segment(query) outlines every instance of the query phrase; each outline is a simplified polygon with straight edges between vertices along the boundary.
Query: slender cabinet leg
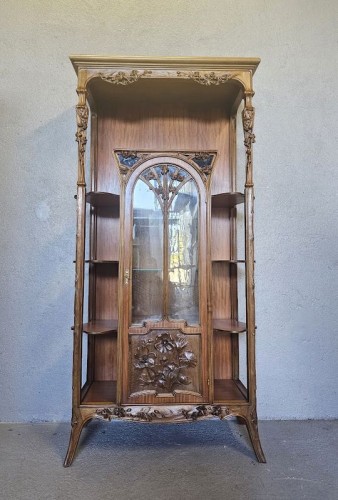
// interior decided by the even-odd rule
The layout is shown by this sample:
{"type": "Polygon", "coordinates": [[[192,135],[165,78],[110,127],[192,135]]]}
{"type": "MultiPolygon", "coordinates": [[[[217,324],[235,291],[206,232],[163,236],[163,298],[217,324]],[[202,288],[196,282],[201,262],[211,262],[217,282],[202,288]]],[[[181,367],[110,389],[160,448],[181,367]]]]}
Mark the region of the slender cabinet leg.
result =
{"type": "Polygon", "coordinates": [[[88,423],[90,419],[83,419],[80,415],[72,418],[72,425],[69,444],[66,456],[64,462],[64,467],[68,467],[72,464],[79,441],[82,430],[86,423],[88,423]]]}
{"type": "Polygon", "coordinates": [[[262,449],[259,436],[257,420],[257,415],[254,407],[244,419],[253,448],[258,461],[258,462],[262,463],[266,463],[265,455],[262,449]]]}

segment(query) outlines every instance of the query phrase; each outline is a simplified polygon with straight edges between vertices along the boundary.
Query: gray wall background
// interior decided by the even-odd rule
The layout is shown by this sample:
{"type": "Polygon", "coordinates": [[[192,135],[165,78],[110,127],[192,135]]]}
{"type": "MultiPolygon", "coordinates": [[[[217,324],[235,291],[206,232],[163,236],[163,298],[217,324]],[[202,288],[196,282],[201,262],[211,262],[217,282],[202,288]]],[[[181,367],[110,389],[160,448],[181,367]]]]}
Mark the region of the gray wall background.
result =
{"type": "Polygon", "coordinates": [[[0,421],[64,420],[70,417],[73,302],[75,230],[76,144],[74,140],[75,127],[76,79],[68,54],[259,56],[263,60],[255,76],[256,135],[255,158],[256,210],[256,263],[258,406],[260,418],[338,418],[337,388],[338,368],[338,310],[337,306],[338,256],[337,74],[338,66],[338,2],[334,0],[170,0],[81,0],[53,2],[49,0],[12,0],[3,3],[1,9],[1,169],[0,198],[1,224],[0,421]]]}

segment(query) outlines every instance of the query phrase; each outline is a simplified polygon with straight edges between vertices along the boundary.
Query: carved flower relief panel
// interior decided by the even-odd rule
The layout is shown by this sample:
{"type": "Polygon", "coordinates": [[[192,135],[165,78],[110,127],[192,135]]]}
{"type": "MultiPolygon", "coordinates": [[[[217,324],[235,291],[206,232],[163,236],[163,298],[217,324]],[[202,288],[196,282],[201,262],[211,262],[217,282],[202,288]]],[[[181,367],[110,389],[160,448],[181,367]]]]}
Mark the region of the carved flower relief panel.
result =
{"type": "Polygon", "coordinates": [[[178,391],[200,393],[199,372],[200,335],[185,335],[179,330],[151,330],[147,335],[130,335],[131,346],[130,353],[131,358],[129,367],[131,371],[130,378],[131,383],[130,391],[133,396],[139,396],[146,394],[173,396],[178,391]]]}

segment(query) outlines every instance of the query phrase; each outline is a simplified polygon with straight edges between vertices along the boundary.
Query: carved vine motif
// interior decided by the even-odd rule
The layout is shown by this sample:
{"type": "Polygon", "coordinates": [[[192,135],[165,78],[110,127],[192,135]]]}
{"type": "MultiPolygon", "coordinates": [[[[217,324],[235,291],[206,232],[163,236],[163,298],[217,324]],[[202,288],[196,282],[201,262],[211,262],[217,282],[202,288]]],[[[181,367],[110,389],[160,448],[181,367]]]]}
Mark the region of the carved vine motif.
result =
{"type": "Polygon", "coordinates": [[[181,385],[190,385],[191,379],[185,374],[188,369],[197,365],[197,360],[188,343],[187,337],[181,333],[175,334],[166,331],[153,338],[142,341],[136,350],[134,366],[140,373],[139,381],[142,386],[151,386],[162,391],[171,392],[181,385]]]}
{"type": "Polygon", "coordinates": [[[98,76],[103,80],[113,84],[120,85],[126,85],[134,83],[143,77],[151,74],[152,72],[148,70],[142,71],[133,70],[130,72],[125,72],[121,71],[112,73],[99,73],[98,76]]]}
{"type": "Polygon", "coordinates": [[[253,133],[254,118],[255,112],[254,108],[244,108],[242,114],[242,118],[244,133],[244,143],[246,150],[246,161],[247,183],[248,185],[252,184],[252,144],[255,143],[255,136],[253,133]]]}
{"type": "Polygon", "coordinates": [[[86,104],[82,105],[82,104],[76,106],[77,125],[76,140],[78,143],[78,147],[79,169],[80,173],[79,180],[80,183],[84,183],[85,175],[85,167],[84,165],[85,159],[84,159],[87,140],[86,135],[87,126],[88,122],[88,108],[86,104]]]}
{"type": "Polygon", "coordinates": [[[149,422],[160,421],[165,419],[177,421],[192,421],[201,420],[214,417],[218,417],[221,420],[231,415],[231,411],[227,407],[215,405],[211,406],[203,405],[198,406],[176,407],[169,408],[167,407],[149,407],[131,408],[117,407],[98,409],[96,411],[96,417],[104,420],[111,421],[117,419],[122,419],[134,421],[140,421],[149,422]]]}
{"type": "Polygon", "coordinates": [[[177,74],[178,77],[182,77],[189,78],[200,84],[208,86],[213,85],[219,85],[226,82],[231,79],[236,75],[229,73],[225,73],[219,74],[213,71],[208,73],[206,72],[200,72],[196,71],[190,72],[184,72],[178,71],[177,74]]]}

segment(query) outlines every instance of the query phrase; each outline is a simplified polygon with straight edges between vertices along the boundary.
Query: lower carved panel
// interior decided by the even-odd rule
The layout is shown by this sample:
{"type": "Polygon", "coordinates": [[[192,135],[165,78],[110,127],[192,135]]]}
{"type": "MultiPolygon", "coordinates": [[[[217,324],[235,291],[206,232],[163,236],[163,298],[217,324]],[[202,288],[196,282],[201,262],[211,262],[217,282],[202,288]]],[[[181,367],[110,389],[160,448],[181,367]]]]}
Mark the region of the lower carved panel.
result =
{"type": "Polygon", "coordinates": [[[200,335],[184,335],[179,329],[167,330],[151,330],[147,335],[131,335],[131,351],[130,374],[131,384],[130,397],[153,395],[159,397],[174,397],[178,393],[196,396],[200,396],[200,339],[200,335]]]}
{"type": "Polygon", "coordinates": [[[176,406],[171,407],[151,406],[143,407],[139,406],[129,407],[112,407],[97,409],[96,412],[96,418],[110,421],[116,419],[121,419],[129,421],[161,422],[165,421],[180,422],[201,420],[211,418],[216,418],[223,419],[234,414],[230,409],[224,406],[212,405],[200,405],[198,406],[176,406]]]}

